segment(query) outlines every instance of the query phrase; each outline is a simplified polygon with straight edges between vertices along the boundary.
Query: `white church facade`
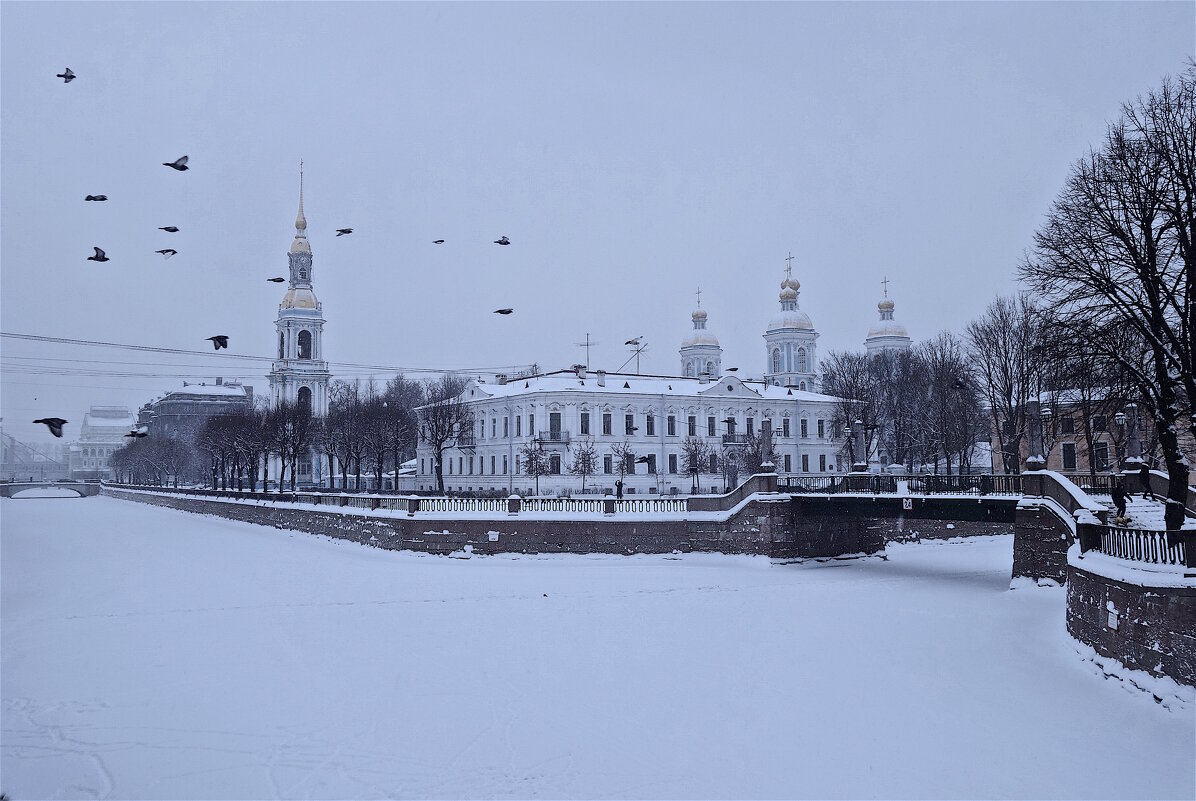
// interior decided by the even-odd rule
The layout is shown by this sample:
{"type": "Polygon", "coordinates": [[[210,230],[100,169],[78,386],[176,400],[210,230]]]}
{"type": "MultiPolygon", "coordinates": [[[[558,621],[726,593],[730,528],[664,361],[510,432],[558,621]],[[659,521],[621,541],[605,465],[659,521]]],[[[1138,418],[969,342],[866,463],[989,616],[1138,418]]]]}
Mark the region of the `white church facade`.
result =
{"type": "MultiPolygon", "coordinates": [[[[620,477],[618,452],[629,449],[638,460],[622,479],[626,494],[687,494],[695,481],[685,470],[684,441],[694,436],[709,448],[709,461],[696,481],[701,492],[724,492],[727,477],[723,468],[747,447],[747,440],[769,427],[775,435],[772,460],[780,474],[813,475],[847,471],[843,438],[835,438],[832,423],[837,399],[818,393],[815,343],[818,336],[810,319],[797,305],[799,285],[787,272],[780,292],[781,312],[765,327],[766,369],[762,377],[748,380],[722,371],[722,346],[707,325],[709,315],[700,305],[691,315],[693,329],[681,341],[679,376],[653,376],[574,369],[494,381],[470,380],[460,398],[473,415],[473,429],[443,451],[444,488],[451,492],[536,493],[536,480],[527,475],[522,455],[529,447],[542,454],[550,473],[539,477],[539,494],[580,493],[582,480],[569,472],[579,442],[592,442],[596,453],[595,473],[586,478],[586,492],[613,492],[620,477]]],[[[436,452],[422,440],[417,448],[416,488],[424,492],[437,490],[436,452]]]]}

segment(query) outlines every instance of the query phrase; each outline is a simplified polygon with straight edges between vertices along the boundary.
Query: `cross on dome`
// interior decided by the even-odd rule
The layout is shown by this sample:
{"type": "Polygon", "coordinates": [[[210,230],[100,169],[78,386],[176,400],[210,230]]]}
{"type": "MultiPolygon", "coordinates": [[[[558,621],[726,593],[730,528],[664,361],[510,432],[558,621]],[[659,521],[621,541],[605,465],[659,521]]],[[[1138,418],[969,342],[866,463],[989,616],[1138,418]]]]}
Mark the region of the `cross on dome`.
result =
{"type": "Polygon", "coordinates": [[[794,258],[792,255],[791,250],[786,259],[787,265],[786,272],[787,278],[792,278],[791,273],[792,267],[791,263],[794,258]]]}
{"type": "Polygon", "coordinates": [[[887,285],[889,282],[889,278],[888,280],[886,275],[881,282],[884,287],[884,297],[887,298],[887,285]]]}
{"type": "Polygon", "coordinates": [[[696,292],[697,298],[697,305],[700,309],[701,305],[701,301],[700,299],[702,293],[700,288],[699,286],[696,292]]]}

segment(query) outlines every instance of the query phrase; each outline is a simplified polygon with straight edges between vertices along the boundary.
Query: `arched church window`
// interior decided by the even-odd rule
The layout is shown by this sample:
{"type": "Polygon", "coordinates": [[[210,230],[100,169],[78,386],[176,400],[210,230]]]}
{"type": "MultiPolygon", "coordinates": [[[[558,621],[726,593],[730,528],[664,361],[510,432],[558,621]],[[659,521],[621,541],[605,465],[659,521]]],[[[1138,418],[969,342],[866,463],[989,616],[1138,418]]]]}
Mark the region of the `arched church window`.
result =
{"type": "Polygon", "coordinates": [[[305,330],[301,330],[298,335],[298,359],[312,359],[311,336],[310,331],[305,330]]]}
{"type": "Polygon", "coordinates": [[[309,412],[311,411],[311,390],[307,387],[300,387],[297,396],[297,405],[301,408],[309,412]]]}
{"type": "Polygon", "coordinates": [[[772,373],[778,373],[782,372],[781,352],[779,348],[774,348],[772,352],[772,373]]]}
{"type": "Polygon", "coordinates": [[[797,352],[797,361],[796,372],[807,372],[807,361],[806,350],[803,348],[799,348],[797,352]]]}
{"type": "Polygon", "coordinates": [[[708,376],[713,376],[714,372],[713,367],[713,361],[706,361],[706,372],[708,376]]]}
{"type": "Polygon", "coordinates": [[[278,358],[281,359],[285,358],[284,355],[284,334],[281,330],[278,335],[278,358]]]}
{"type": "Polygon", "coordinates": [[[694,366],[692,362],[687,362],[685,369],[685,375],[688,377],[694,377],[694,366]]]}
{"type": "Polygon", "coordinates": [[[800,384],[800,390],[802,391],[806,391],[807,387],[806,382],[802,381],[800,384]]]}

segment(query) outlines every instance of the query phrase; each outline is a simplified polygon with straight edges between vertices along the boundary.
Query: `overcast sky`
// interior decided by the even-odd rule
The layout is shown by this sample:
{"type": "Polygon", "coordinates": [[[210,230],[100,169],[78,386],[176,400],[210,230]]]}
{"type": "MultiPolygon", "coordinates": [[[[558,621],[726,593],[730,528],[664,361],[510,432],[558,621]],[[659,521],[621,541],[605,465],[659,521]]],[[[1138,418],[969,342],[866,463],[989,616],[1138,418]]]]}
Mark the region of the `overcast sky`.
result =
{"type": "MultiPolygon", "coordinates": [[[[575,344],[592,335],[591,367],[617,369],[627,358],[625,339],[645,335],[644,372],[675,373],[698,287],[728,365],[755,376],[764,369],[763,328],[774,313],[789,251],[805,309],[821,334],[819,350],[861,348],[887,274],[897,314],[916,340],[967,324],[995,294],[1015,290],[1014,268],[1074,160],[1099,139],[1122,102],[1151,88],[1193,55],[1194,3],[660,4],[5,3],[0,8],[2,159],[0,313],[4,332],[199,350],[213,334],[228,334],[231,354],[270,357],[281,287],[264,279],[286,273],[302,158],[315,290],[325,309],[325,352],[337,377],[391,373],[335,363],[411,368],[479,368],[532,363],[555,370],[586,358],[575,344]],[[86,261],[95,244],[108,251],[108,264],[86,261]],[[160,165],[188,153],[188,173],[160,165]],[[79,76],[69,86],[53,76],[68,66],[79,76]],[[167,261],[153,251],[166,246],[180,253],[167,261]],[[108,203],[82,202],[102,192],[108,203]]],[[[90,404],[138,405],[190,379],[243,376],[265,392],[268,363],[230,357],[151,354],[4,338],[0,409],[6,431],[35,444],[51,440],[28,421],[47,414],[69,418],[68,440],[90,404]]]]}

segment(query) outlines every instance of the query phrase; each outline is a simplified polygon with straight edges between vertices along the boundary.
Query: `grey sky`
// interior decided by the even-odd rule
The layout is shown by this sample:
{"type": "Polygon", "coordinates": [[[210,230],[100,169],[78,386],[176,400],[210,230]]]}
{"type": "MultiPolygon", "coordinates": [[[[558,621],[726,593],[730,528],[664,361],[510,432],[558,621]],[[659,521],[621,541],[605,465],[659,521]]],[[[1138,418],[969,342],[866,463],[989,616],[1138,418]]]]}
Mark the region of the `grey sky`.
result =
{"type": "MultiPolygon", "coordinates": [[[[1193,3],[939,4],[415,4],[5,3],[0,8],[2,187],[0,314],[4,331],[200,350],[213,333],[229,334],[233,353],[270,357],[280,287],[264,279],[286,273],[302,157],[315,286],[326,316],[325,351],[331,361],[423,368],[529,364],[557,369],[585,358],[574,344],[593,334],[592,367],[618,368],[626,358],[624,339],[646,335],[645,372],[675,372],[697,285],[728,365],[758,375],[764,367],[763,326],[775,311],[787,253],[792,250],[802,306],[821,333],[820,350],[860,348],[887,273],[898,316],[916,339],[963,326],[995,293],[1013,290],[1013,268],[1076,157],[1099,138],[1123,101],[1151,88],[1193,54],[1196,7],[1193,3]],[[193,169],[180,174],[159,165],[186,153],[193,169]],[[112,262],[86,262],[94,244],[106,249],[112,262]],[[67,86],[53,76],[67,65],[79,76],[67,86]],[[109,195],[107,204],[82,202],[89,192],[109,195]],[[165,246],[180,252],[166,262],[152,251],[165,246]],[[490,314],[499,305],[517,309],[509,318],[490,314]],[[506,233],[511,247],[490,244],[506,233]]],[[[52,413],[79,422],[90,403],[138,404],[182,382],[172,374],[249,376],[263,392],[267,367],[215,357],[156,357],[4,339],[1,408],[6,431],[34,443],[50,439],[26,421],[52,413]],[[34,375],[13,368],[89,366],[48,358],[158,363],[130,372],[162,372],[162,377],[34,375]]],[[[368,373],[333,367],[337,377],[368,373]]]]}

